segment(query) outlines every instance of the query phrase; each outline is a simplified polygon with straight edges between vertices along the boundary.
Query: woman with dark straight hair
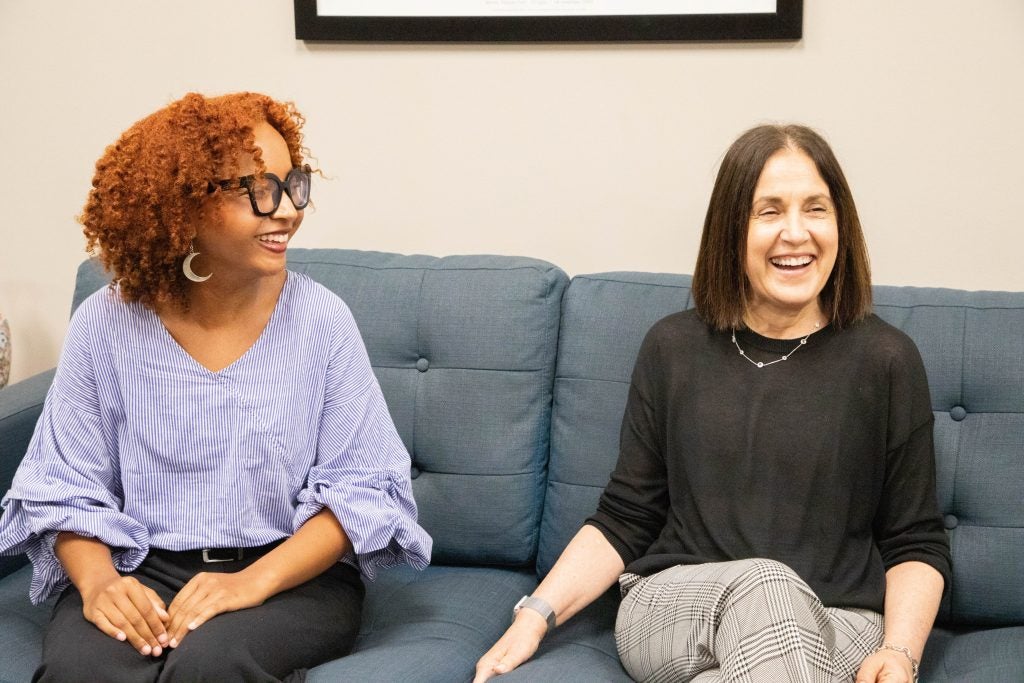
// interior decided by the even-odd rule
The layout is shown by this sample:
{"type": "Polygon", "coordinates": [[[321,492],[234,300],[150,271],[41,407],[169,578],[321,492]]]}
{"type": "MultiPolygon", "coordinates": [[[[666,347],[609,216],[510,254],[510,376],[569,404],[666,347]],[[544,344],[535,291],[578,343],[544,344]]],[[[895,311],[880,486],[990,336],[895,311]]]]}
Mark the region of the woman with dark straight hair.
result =
{"type": "Polygon", "coordinates": [[[750,284],[743,275],[743,264],[736,255],[746,253],[747,221],[761,169],[772,155],[784,148],[799,150],[811,159],[828,189],[834,206],[839,240],[835,266],[820,296],[822,307],[831,314],[831,323],[841,329],[868,316],[871,311],[871,279],[867,250],[855,204],[844,174],[830,147],[818,134],[803,126],[760,126],[746,132],[731,146],[722,163],[709,204],[692,284],[695,307],[703,320],[716,330],[727,330],[743,326],[743,315],[748,301],[750,284]]]}
{"type": "Polygon", "coordinates": [[[638,352],[621,431],[619,460],[599,504],[535,592],[518,603],[511,628],[477,663],[477,683],[512,669],[533,655],[547,630],[571,617],[618,581],[622,597],[615,633],[622,665],[633,678],[644,681],[853,681],[871,683],[912,682],[951,570],[949,547],[937,508],[930,394],[921,358],[911,339],[871,313],[870,267],[857,211],[843,172],[827,143],[809,127],[757,126],[739,137],[724,156],[710,200],[692,285],[695,309],[670,315],[653,325],[638,352]]]}

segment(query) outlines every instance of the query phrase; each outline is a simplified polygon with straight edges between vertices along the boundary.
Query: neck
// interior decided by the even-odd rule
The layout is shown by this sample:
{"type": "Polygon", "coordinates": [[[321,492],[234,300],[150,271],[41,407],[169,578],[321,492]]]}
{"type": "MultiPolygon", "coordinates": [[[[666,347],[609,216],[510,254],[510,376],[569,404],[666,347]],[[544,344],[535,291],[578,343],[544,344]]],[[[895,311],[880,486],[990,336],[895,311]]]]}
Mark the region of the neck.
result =
{"type": "Polygon", "coordinates": [[[828,320],[817,301],[797,311],[789,311],[767,310],[762,307],[749,307],[744,315],[744,322],[749,329],[765,337],[775,339],[791,339],[805,336],[824,326],[828,320]]]}
{"type": "Polygon", "coordinates": [[[188,297],[188,316],[204,327],[214,327],[241,319],[257,316],[261,313],[274,308],[287,277],[286,271],[268,277],[262,277],[238,283],[225,278],[214,284],[214,278],[202,283],[190,283],[188,297]]]}

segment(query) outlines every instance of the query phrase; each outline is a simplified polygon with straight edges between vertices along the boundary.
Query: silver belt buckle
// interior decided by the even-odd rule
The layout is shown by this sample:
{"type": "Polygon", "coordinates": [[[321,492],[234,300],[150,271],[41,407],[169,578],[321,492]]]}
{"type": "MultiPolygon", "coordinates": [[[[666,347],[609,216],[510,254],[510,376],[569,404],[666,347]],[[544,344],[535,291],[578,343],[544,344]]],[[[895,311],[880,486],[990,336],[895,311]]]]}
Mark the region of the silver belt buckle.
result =
{"type": "Polygon", "coordinates": [[[235,549],[237,557],[231,558],[213,558],[209,556],[210,550],[224,550],[222,549],[211,549],[207,548],[202,550],[202,559],[204,563],[218,563],[242,560],[244,556],[243,548],[240,547],[235,549]]]}

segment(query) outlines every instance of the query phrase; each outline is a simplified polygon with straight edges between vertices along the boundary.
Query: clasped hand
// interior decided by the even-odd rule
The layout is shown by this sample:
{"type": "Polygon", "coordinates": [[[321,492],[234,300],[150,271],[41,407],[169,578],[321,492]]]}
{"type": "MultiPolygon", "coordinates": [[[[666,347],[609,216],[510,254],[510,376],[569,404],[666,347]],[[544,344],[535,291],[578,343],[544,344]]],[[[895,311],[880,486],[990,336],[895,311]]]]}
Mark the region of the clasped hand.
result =
{"type": "Polygon", "coordinates": [[[258,606],[265,598],[254,589],[254,583],[240,573],[198,573],[186,584],[167,607],[155,591],[130,576],[119,576],[106,580],[82,594],[84,617],[107,635],[121,641],[128,641],[141,655],[158,657],[168,648],[178,647],[187,634],[218,614],[258,606]]]}

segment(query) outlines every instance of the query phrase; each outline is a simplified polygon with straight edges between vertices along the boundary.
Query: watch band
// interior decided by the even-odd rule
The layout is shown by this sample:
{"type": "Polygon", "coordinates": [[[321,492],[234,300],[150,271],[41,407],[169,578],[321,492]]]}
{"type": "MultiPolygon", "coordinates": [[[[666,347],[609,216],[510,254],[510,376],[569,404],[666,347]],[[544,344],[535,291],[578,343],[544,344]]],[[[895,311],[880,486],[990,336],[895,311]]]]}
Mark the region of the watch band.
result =
{"type": "Polygon", "coordinates": [[[524,595],[516,604],[513,609],[513,616],[519,613],[522,608],[528,608],[540,614],[546,620],[548,631],[554,629],[556,625],[556,616],[552,607],[544,600],[536,597],[524,595]]]}

